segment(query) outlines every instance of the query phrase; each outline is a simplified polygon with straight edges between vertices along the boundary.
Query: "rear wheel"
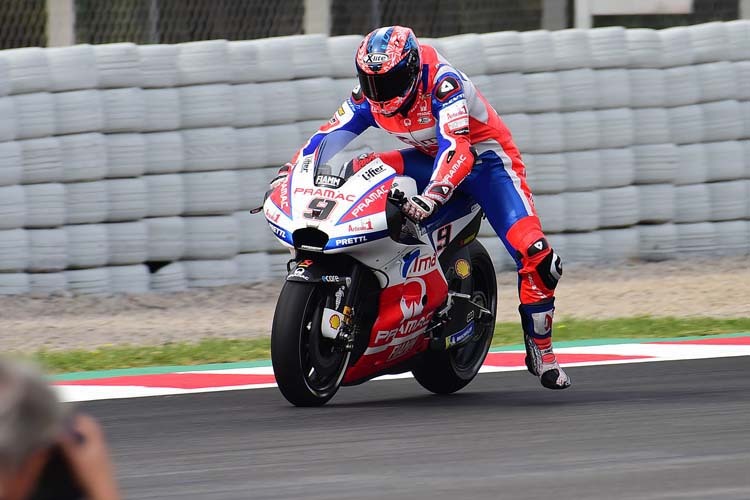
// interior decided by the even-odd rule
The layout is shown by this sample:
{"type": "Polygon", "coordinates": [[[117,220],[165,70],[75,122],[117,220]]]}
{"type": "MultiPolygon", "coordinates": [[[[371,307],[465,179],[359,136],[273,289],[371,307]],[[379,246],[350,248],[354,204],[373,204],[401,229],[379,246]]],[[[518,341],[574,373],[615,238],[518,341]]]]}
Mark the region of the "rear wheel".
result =
{"type": "Polygon", "coordinates": [[[426,351],[417,362],[413,372],[416,379],[427,390],[439,394],[449,394],[457,391],[469,384],[481,368],[491,344],[495,325],[497,290],[494,267],[490,258],[483,246],[475,240],[470,248],[471,256],[472,301],[493,312],[491,321],[476,321],[474,334],[469,342],[456,348],[443,351],[426,351]]]}
{"type": "Polygon", "coordinates": [[[287,281],[281,291],[274,316],[271,340],[271,355],[274,372],[279,389],[288,401],[297,406],[317,406],[322,405],[332,398],[339,388],[349,361],[350,352],[336,349],[332,340],[322,336],[321,329],[322,316],[326,301],[326,290],[322,283],[306,283],[287,281]]]}

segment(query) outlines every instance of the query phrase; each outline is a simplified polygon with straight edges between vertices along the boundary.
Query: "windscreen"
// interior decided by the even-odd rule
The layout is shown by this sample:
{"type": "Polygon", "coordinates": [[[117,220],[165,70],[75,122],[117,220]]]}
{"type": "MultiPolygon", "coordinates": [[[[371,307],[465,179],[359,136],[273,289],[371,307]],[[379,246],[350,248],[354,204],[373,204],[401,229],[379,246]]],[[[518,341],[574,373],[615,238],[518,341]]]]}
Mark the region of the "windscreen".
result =
{"type": "Polygon", "coordinates": [[[316,185],[325,185],[331,187],[337,187],[345,181],[353,172],[347,170],[347,164],[356,154],[351,151],[343,151],[344,147],[357,137],[354,133],[343,130],[337,130],[327,134],[318,147],[314,167],[315,181],[316,185]]]}

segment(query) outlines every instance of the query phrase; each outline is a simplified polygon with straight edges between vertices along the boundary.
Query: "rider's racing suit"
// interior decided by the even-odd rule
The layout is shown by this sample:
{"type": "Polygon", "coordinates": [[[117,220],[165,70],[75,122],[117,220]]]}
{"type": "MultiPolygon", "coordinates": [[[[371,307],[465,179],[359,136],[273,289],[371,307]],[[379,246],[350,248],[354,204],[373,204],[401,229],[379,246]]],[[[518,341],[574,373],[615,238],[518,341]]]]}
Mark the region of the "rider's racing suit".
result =
{"type": "MultiPolygon", "coordinates": [[[[379,127],[413,147],[377,154],[385,162],[416,180],[420,190],[432,190],[433,194],[445,193],[447,200],[454,187],[469,194],[481,205],[490,223],[518,265],[520,310],[528,350],[529,341],[533,341],[546,364],[555,361],[551,346],[552,321],[554,312],[554,291],[562,272],[561,261],[545,239],[526,179],[525,167],[510,132],[497,113],[466,75],[452,67],[432,46],[420,45],[422,69],[421,80],[414,98],[405,110],[389,117],[373,112],[358,86],[328,122],[321,126],[296,155],[312,153],[325,136],[337,130],[344,130],[359,135],[369,127],[379,127]]],[[[540,365],[530,369],[532,373],[542,371],[540,365]]]]}

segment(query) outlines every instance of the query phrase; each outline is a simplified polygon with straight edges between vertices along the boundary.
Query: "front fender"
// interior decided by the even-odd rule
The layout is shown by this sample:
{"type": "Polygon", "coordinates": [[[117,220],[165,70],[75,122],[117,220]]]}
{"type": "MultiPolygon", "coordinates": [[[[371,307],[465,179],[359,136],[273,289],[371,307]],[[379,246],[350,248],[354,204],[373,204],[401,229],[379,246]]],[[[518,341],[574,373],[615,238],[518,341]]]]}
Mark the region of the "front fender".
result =
{"type": "Polygon", "coordinates": [[[298,255],[287,276],[286,281],[291,281],[311,283],[318,282],[347,284],[351,274],[351,263],[349,259],[342,259],[342,256],[333,257],[325,254],[307,254],[305,255],[298,255]]]}

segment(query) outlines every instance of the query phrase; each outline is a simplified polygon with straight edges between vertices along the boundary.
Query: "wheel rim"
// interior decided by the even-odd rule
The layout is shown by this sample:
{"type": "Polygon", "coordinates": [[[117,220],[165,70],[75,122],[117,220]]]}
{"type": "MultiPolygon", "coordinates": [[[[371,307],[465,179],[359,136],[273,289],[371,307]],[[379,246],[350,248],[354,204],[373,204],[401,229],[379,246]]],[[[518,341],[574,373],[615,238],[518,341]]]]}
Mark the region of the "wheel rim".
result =
{"type": "Polygon", "coordinates": [[[335,351],[333,341],[322,336],[321,329],[322,312],[325,304],[325,297],[318,287],[311,297],[305,310],[305,316],[302,322],[302,331],[300,337],[300,361],[305,383],[310,391],[319,397],[324,397],[337,389],[343,377],[351,353],[335,351]]]}
{"type": "MultiPolygon", "coordinates": [[[[475,319],[475,329],[474,334],[469,342],[450,352],[451,363],[458,374],[468,377],[473,377],[479,369],[484,360],[491,337],[492,329],[494,325],[478,323],[475,319]]],[[[489,298],[490,292],[487,280],[483,273],[475,271],[472,275],[476,285],[472,294],[472,301],[483,307],[487,308],[490,302],[489,298]]],[[[474,265],[475,269],[481,267],[474,265]]]]}

